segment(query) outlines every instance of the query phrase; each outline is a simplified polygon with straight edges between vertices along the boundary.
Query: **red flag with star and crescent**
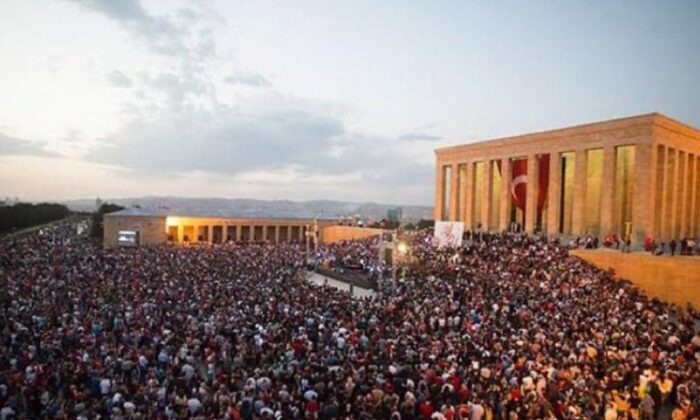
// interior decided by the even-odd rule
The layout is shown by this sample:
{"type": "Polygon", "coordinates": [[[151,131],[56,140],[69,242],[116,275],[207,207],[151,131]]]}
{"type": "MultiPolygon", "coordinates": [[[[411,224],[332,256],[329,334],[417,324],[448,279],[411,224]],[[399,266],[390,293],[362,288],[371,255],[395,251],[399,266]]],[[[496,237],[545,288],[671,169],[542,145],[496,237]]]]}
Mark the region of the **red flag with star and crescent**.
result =
{"type": "MultiPolygon", "coordinates": [[[[528,171],[528,163],[527,159],[517,159],[512,162],[512,171],[511,192],[512,202],[515,207],[524,210],[526,205],[527,197],[528,171]]],[[[550,160],[549,155],[542,155],[537,157],[538,163],[538,178],[537,210],[541,213],[547,198],[549,175],[549,168],[550,160]]]]}

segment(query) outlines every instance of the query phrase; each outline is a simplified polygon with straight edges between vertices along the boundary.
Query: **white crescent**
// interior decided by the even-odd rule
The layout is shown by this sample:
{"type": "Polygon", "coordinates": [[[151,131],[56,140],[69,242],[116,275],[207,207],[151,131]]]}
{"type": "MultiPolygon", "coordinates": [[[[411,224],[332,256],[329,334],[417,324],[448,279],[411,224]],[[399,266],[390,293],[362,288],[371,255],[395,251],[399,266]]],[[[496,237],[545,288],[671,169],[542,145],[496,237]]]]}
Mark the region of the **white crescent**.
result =
{"type": "Polygon", "coordinates": [[[518,176],[513,179],[512,184],[511,190],[513,197],[517,198],[515,191],[516,187],[520,184],[527,184],[527,174],[523,174],[518,176]]]}

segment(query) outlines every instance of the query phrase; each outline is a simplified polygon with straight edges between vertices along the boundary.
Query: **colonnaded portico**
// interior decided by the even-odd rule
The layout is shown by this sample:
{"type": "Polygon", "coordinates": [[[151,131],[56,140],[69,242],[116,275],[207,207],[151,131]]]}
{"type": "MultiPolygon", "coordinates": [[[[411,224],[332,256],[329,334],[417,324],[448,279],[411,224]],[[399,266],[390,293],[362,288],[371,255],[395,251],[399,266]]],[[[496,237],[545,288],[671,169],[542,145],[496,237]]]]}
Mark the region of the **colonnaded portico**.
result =
{"type": "Polygon", "coordinates": [[[103,243],[107,248],[119,245],[119,236],[124,236],[123,232],[131,232],[137,245],[153,245],[165,243],[204,243],[217,244],[229,242],[306,242],[311,234],[315,233],[320,242],[323,238],[323,228],[336,225],[336,220],[326,219],[277,218],[250,218],[211,214],[191,215],[172,214],[169,210],[129,208],[113,213],[106,214],[104,218],[104,234],[103,243]]]}
{"type": "Polygon", "coordinates": [[[436,149],[435,205],[434,212],[435,220],[464,221],[466,229],[504,230],[518,223],[528,232],[542,232],[550,235],[601,236],[614,233],[621,237],[630,236],[633,242],[640,243],[649,237],[662,241],[700,236],[700,131],[658,113],[649,114],[475,143],[436,149]]]}

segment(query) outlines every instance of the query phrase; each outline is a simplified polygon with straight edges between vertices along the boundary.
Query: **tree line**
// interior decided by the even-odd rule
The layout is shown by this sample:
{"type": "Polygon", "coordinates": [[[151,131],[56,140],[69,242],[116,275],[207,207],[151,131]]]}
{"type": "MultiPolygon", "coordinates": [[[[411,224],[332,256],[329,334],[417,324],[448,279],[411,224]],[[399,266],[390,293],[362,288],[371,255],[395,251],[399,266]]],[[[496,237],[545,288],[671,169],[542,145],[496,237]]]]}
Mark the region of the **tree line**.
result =
{"type": "Polygon", "coordinates": [[[73,213],[64,205],[53,203],[42,203],[38,204],[24,203],[17,203],[13,205],[6,205],[0,206],[0,232],[5,232],[34,226],[47,223],[65,218],[73,213]]]}

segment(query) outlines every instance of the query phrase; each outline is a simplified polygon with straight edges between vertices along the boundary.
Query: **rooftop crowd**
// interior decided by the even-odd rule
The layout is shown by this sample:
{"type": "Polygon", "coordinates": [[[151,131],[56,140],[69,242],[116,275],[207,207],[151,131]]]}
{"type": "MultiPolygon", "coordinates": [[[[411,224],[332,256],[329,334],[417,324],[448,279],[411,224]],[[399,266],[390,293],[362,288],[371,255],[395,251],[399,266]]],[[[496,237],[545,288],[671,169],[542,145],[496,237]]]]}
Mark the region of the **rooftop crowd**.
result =
{"type": "MultiPolygon", "coordinates": [[[[0,383],[0,418],[94,418],[345,419],[539,419],[698,418],[700,414],[700,340],[694,314],[647,298],[629,285],[568,255],[567,249],[552,240],[515,234],[481,234],[468,238],[461,249],[435,249],[428,234],[411,234],[406,276],[394,289],[368,299],[353,299],[348,293],[309,283],[302,276],[306,249],[300,244],[247,244],[141,247],[105,250],[75,236],[72,225],[64,224],[0,245],[1,304],[0,383]]],[[[365,241],[319,249],[320,255],[377,270],[377,241],[365,241]]]]}

